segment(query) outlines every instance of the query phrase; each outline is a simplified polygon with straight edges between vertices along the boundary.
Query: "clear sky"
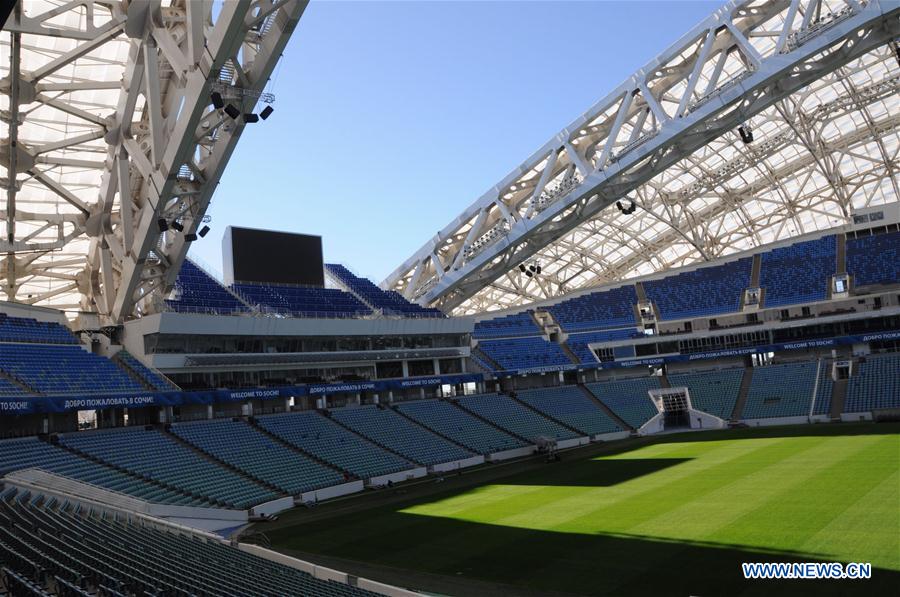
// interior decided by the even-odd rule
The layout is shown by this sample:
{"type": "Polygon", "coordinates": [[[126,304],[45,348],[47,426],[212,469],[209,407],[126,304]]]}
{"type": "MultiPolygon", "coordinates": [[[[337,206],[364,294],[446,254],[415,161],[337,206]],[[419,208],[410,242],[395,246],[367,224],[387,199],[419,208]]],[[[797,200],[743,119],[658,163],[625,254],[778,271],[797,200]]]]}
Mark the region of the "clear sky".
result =
{"type": "Polygon", "coordinates": [[[322,235],[326,261],[342,262],[378,283],[452,219],[575,118],[720,6],[720,1],[631,1],[607,2],[312,2],[302,17],[268,87],[276,96],[272,118],[246,128],[210,206],[212,233],[194,244],[190,254],[221,272],[221,236],[228,224],[322,235]]]}

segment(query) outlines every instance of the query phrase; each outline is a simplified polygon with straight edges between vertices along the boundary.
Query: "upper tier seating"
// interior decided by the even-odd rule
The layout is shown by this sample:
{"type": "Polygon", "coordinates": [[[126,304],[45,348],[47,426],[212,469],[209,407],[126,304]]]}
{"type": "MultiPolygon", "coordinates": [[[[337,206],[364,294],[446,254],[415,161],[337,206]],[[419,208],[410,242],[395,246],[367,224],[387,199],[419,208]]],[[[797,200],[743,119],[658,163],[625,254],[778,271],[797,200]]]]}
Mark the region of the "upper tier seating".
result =
{"type": "Polygon", "coordinates": [[[602,382],[586,383],[586,387],[624,421],[636,429],[637,429],[658,413],[649,396],[648,390],[660,388],[659,377],[643,377],[637,378],[602,382]]]}
{"type": "Polygon", "coordinates": [[[670,374],[668,377],[671,387],[687,387],[689,392],[693,408],[708,413],[725,420],[729,420],[732,416],[739,393],[744,371],[742,368],[682,374],[670,374]]]}
{"type": "Polygon", "coordinates": [[[541,331],[535,322],[532,316],[532,310],[511,314],[502,317],[480,321],[476,323],[474,328],[473,337],[477,339],[512,337],[534,335],[540,333],[541,331]]]}
{"type": "Polygon", "coordinates": [[[151,389],[161,391],[178,390],[179,388],[156,370],[151,369],[125,350],[122,350],[114,356],[113,360],[118,362],[127,372],[137,377],[151,389]]]}
{"type": "Polygon", "coordinates": [[[411,302],[395,291],[385,291],[367,279],[358,277],[341,264],[326,264],[325,266],[329,272],[354,293],[376,309],[380,309],[387,315],[400,315],[406,317],[446,317],[443,313],[437,309],[424,307],[411,302]]]}
{"type": "MultiPolygon", "coordinates": [[[[3,493],[0,506],[0,559],[6,568],[40,587],[53,580],[56,587],[53,595],[102,595],[231,596],[378,597],[374,593],[334,581],[318,579],[295,568],[253,555],[228,544],[123,516],[113,516],[51,498],[38,497],[12,489],[3,493]],[[70,588],[95,584],[99,590],[90,592],[70,588]],[[58,588],[63,583],[67,584],[67,592],[58,588]]],[[[34,592],[14,592],[13,595],[32,595],[34,592]]]]}
{"type": "Polygon", "coordinates": [[[417,467],[416,465],[356,435],[315,411],[282,414],[259,417],[256,422],[268,432],[291,444],[363,479],[385,475],[417,467]]]}
{"type": "Polygon", "coordinates": [[[711,267],[705,267],[660,279],[647,281],[643,284],[647,297],[656,304],[661,320],[682,319],[707,316],[738,311],[742,294],[751,282],[752,258],[745,258],[711,267]]]}
{"type": "Polygon", "coordinates": [[[457,404],[496,425],[532,443],[536,442],[539,437],[546,437],[558,440],[571,439],[579,436],[576,433],[545,417],[529,409],[508,396],[500,394],[481,394],[459,398],[457,404]]]}
{"type": "Polygon", "coordinates": [[[473,454],[411,422],[392,410],[373,406],[365,406],[357,408],[345,408],[332,411],[332,417],[343,425],[414,462],[427,466],[469,458],[473,454]]]}
{"type": "Polygon", "coordinates": [[[824,300],[830,280],[836,269],[836,238],[832,235],[815,240],[797,243],[762,253],[761,260],[760,286],[765,289],[764,300],[764,307],[775,307],[814,301],[824,300]]]}
{"type": "Polygon", "coordinates": [[[598,361],[588,344],[630,339],[634,337],[642,337],[642,335],[635,327],[630,328],[616,329],[570,334],[567,339],[566,343],[582,364],[592,364],[598,361]]]}
{"type": "Polygon", "coordinates": [[[249,303],[262,306],[279,313],[296,317],[311,318],[356,318],[372,315],[372,311],[353,295],[338,289],[277,285],[249,284],[234,284],[233,289],[249,303]]]}
{"type": "Polygon", "coordinates": [[[900,283],[900,232],[890,232],[847,240],[846,247],[847,272],[853,276],[854,286],[859,287],[870,285],[884,285],[900,283]]]}
{"type": "Polygon", "coordinates": [[[344,475],[277,442],[244,421],[222,420],[177,424],[171,427],[172,433],[217,459],[225,462],[255,478],[266,482],[291,495],[298,495],[304,492],[340,484],[346,481],[344,475]]]}
{"type": "Polygon", "coordinates": [[[62,476],[155,503],[190,506],[212,506],[208,501],[153,484],[148,481],[81,457],[64,449],[39,440],[35,437],[0,441],[0,476],[13,471],[30,468],[37,468],[62,476]]]}
{"type": "Polygon", "coordinates": [[[594,435],[622,431],[621,427],[606,414],[601,407],[583,393],[578,386],[562,386],[556,387],[525,390],[516,393],[519,399],[552,418],[578,430],[587,435],[594,435]]]}
{"type": "Polygon", "coordinates": [[[875,409],[890,408],[900,408],[900,354],[870,355],[865,360],[858,363],[857,374],[852,376],[849,381],[844,408],[844,412],[867,412],[875,409]]]}
{"type": "Polygon", "coordinates": [[[278,498],[278,494],[208,460],[159,431],[124,428],[113,430],[67,434],[60,436],[60,442],[64,445],[141,476],[159,481],[169,486],[230,508],[243,509],[278,498]]]}
{"type": "Polygon", "coordinates": [[[565,300],[548,308],[556,320],[565,331],[571,332],[636,325],[634,309],[638,299],[633,284],[609,290],[597,292],[565,300]]]}
{"type": "Polygon", "coordinates": [[[0,344],[0,370],[20,381],[38,392],[49,395],[84,393],[141,392],[145,390],[142,385],[106,358],[92,354],[78,346],[47,345],[41,344],[0,344]]]}
{"type": "Polygon", "coordinates": [[[62,344],[78,344],[78,340],[68,328],[58,323],[40,322],[34,319],[9,316],[5,313],[0,313],[0,342],[16,342],[62,344]]]}
{"type": "Polygon", "coordinates": [[[487,340],[479,342],[478,348],[501,366],[505,370],[511,370],[572,364],[568,357],[558,344],[544,340],[543,337],[524,337],[522,338],[495,340],[487,340]]]}
{"type": "Polygon", "coordinates": [[[817,362],[809,362],[762,366],[754,368],[752,380],[741,419],[750,419],[796,416],[808,416],[816,380],[817,362]]]}
{"type": "Polygon", "coordinates": [[[404,414],[436,432],[450,438],[479,454],[488,454],[522,447],[526,445],[518,439],[486,423],[446,401],[436,400],[418,400],[397,404],[396,408],[404,414]]]}
{"type": "Polygon", "coordinates": [[[179,298],[166,301],[167,305],[176,311],[182,312],[216,314],[226,314],[247,312],[248,308],[221,284],[190,260],[185,259],[176,279],[176,294],[179,298]]]}
{"type": "Polygon", "coordinates": [[[821,414],[830,415],[834,383],[832,377],[832,361],[822,360],[819,374],[819,378],[814,407],[814,414],[821,414]]]}

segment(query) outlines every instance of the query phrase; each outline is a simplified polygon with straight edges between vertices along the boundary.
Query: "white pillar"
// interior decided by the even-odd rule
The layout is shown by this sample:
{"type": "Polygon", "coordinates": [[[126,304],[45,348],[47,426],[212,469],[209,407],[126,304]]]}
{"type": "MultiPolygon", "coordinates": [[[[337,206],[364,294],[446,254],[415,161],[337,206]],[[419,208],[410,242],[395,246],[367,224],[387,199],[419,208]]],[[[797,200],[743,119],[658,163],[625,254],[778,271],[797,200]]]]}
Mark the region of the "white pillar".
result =
{"type": "Polygon", "coordinates": [[[426,394],[424,386],[419,388],[420,399],[424,399],[426,398],[426,394]]]}
{"type": "Polygon", "coordinates": [[[354,404],[358,405],[357,406],[361,405],[361,394],[358,392],[354,394],[353,398],[354,404]]]}
{"type": "Polygon", "coordinates": [[[393,402],[393,392],[394,391],[390,390],[388,392],[388,404],[392,404],[393,402]]]}
{"type": "Polygon", "coordinates": [[[436,375],[441,375],[439,359],[435,358],[433,360],[434,374],[436,375]]]}
{"type": "Polygon", "coordinates": [[[212,419],[213,417],[213,405],[211,404],[207,406],[207,419],[212,419]]]}
{"type": "Polygon", "coordinates": [[[377,393],[373,395],[373,401],[376,405],[380,403],[380,398],[378,394],[377,393]]]}
{"type": "Polygon", "coordinates": [[[408,361],[404,360],[402,362],[401,360],[402,371],[402,375],[404,378],[409,377],[408,361]]]}

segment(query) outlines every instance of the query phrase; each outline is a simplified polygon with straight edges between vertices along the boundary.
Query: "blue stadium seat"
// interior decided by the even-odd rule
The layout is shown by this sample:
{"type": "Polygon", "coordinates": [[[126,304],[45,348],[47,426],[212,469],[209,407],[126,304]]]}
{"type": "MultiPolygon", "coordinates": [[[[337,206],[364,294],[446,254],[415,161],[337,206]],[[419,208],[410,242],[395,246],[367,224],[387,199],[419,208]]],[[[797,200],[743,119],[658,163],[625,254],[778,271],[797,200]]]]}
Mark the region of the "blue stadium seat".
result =
{"type": "Polygon", "coordinates": [[[585,385],[590,391],[617,415],[628,424],[637,429],[658,413],[649,396],[648,390],[660,388],[659,377],[641,377],[638,378],[589,383],[585,385]]]}
{"type": "Polygon", "coordinates": [[[836,270],[836,238],[832,235],[815,240],[797,243],[762,253],[761,258],[760,286],[764,289],[764,307],[775,307],[824,300],[830,281],[836,270]]]}
{"type": "Polygon", "coordinates": [[[569,332],[584,331],[636,325],[634,309],[637,303],[637,295],[633,284],[609,290],[596,292],[565,300],[548,308],[552,315],[564,330],[569,332]]]}
{"type": "Polygon", "coordinates": [[[547,341],[542,337],[523,337],[519,338],[496,340],[486,340],[479,342],[478,348],[501,366],[505,370],[513,370],[542,367],[568,365],[573,364],[558,344],[547,341]]]}
{"type": "Polygon", "coordinates": [[[480,394],[458,398],[457,404],[463,408],[508,431],[532,443],[536,443],[539,437],[544,437],[557,440],[574,439],[578,434],[520,404],[508,396],[500,394],[480,394]]]}
{"type": "Polygon", "coordinates": [[[730,420],[739,394],[744,372],[743,368],[730,369],[681,374],[671,374],[667,376],[672,388],[687,387],[690,395],[693,408],[708,413],[725,420],[730,420]]]}
{"type": "Polygon", "coordinates": [[[900,232],[889,232],[847,240],[846,247],[847,272],[853,276],[854,287],[860,287],[875,285],[887,285],[900,283],[900,232]]]}
{"type": "Polygon", "coordinates": [[[177,424],[171,426],[172,433],[206,453],[221,461],[225,462],[251,476],[276,487],[282,491],[295,496],[308,491],[338,485],[348,480],[344,475],[277,442],[243,421],[219,420],[177,424]]]}
{"type": "Polygon", "coordinates": [[[514,437],[482,421],[447,401],[437,400],[416,400],[397,404],[396,408],[405,415],[434,431],[459,443],[479,454],[487,454],[522,447],[526,444],[514,437]]]}
{"type": "Polygon", "coordinates": [[[143,386],[108,359],[88,352],[80,346],[39,344],[14,344],[0,343],[0,371],[41,393],[49,395],[121,393],[146,391],[143,386]]]}
{"type": "Polygon", "coordinates": [[[0,342],[6,342],[60,344],[79,344],[78,340],[68,328],[58,323],[46,322],[41,322],[31,318],[12,317],[5,313],[0,313],[0,342]]]}
{"type": "Polygon", "coordinates": [[[416,465],[353,433],[316,411],[272,415],[259,417],[256,422],[268,432],[291,444],[363,479],[367,479],[414,468],[416,465]]]}
{"type": "Polygon", "coordinates": [[[622,431],[621,427],[606,414],[601,407],[585,395],[578,386],[562,386],[519,391],[517,398],[550,417],[580,431],[586,435],[594,435],[622,431]]]}
{"type": "Polygon", "coordinates": [[[843,411],[848,413],[859,412],[868,412],[873,410],[889,408],[900,408],[900,354],[886,354],[884,355],[871,355],[858,363],[856,374],[851,377],[848,384],[847,395],[843,411]]]}
{"type": "Polygon", "coordinates": [[[739,311],[742,293],[751,283],[752,258],[744,258],[715,266],[705,267],[655,280],[646,281],[643,284],[647,297],[657,305],[661,320],[670,320],[708,316],[739,311]]]}
{"type": "Polygon", "coordinates": [[[276,313],[305,318],[358,318],[371,315],[373,311],[351,294],[338,289],[294,286],[285,285],[240,283],[233,286],[233,290],[251,304],[262,306],[276,313]]]}
{"type": "Polygon", "coordinates": [[[746,419],[767,418],[809,415],[816,381],[817,362],[792,363],[762,366],[753,369],[753,376],[741,418],[746,419]]]}
{"type": "Polygon", "coordinates": [[[512,337],[534,335],[541,332],[534,320],[532,316],[533,311],[529,310],[524,312],[512,314],[492,319],[488,319],[477,322],[474,328],[473,337],[477,339],[482,339],[512,337]]]}
{"type": "Polygon", "coordinates": [[[326,269],[344,285],[370,305],[388,315],[396,315],[404,317],[424,317],[441,318],[446,317],[440,310],[421,306],[411,302],[395,291],[385,291],[367,279],[358,277],[341,264],[325,264],[326,269]]]}
{"type": "Polygon", "coordinates": [[[216,314],[228,314],[249,312],[247,307],[221,284],[189,259],[185,259],[176,279],[175,287],[178,298],[174,300],[166,300],[166,304],[175,311],[193,313],[216,314]]]}
{"type": "Polygon", "coordinates": [[[472,453],[436,435],[413,423],[391,409],[372,406],[355,407],[331,410],[331,415],[335,420],[359,434],[399,454],[409,460],[427,466],[469,458],[472,453]]]}
{"type": "Polygon", "coordinates": [[[246,509],[261,503],[278,498],[278,494],[223,467],[210,461],[161,432],[152,430],[122,428],[118,429],[60,435],[60,443],[66,446],[142,477],[152,479],[183,492],[203,498],[229,508],[246,509]]]}

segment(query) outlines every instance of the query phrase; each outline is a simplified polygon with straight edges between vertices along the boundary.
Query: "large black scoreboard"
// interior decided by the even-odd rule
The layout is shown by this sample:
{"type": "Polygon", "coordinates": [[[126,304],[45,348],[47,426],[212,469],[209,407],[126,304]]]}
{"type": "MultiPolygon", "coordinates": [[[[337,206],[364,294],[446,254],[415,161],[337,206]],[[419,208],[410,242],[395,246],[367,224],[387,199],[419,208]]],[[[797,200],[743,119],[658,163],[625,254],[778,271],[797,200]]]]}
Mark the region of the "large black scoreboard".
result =
{"type": "Polygon", "coordinates": [[[321,236],[245,228],[230,226],[226,229],[222,247],[225,283],[230,284],[237,282],[287,284],[293,284],[324,287],[324,276],[321,236]]]}

